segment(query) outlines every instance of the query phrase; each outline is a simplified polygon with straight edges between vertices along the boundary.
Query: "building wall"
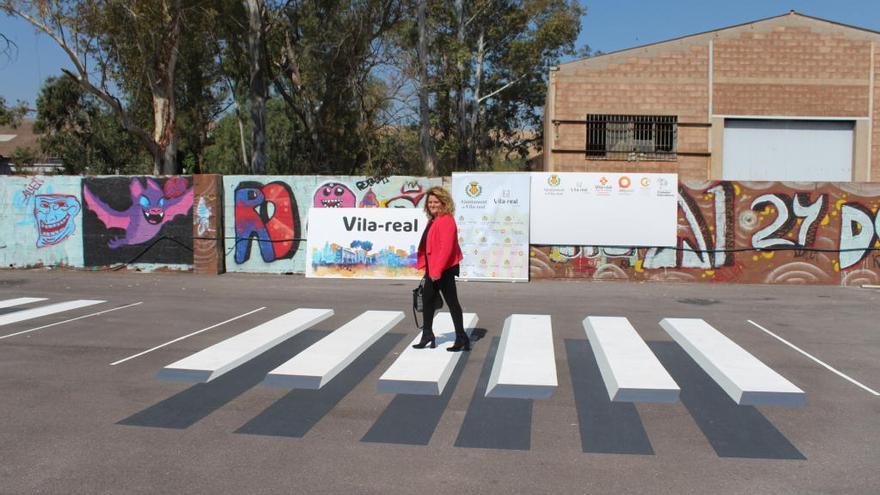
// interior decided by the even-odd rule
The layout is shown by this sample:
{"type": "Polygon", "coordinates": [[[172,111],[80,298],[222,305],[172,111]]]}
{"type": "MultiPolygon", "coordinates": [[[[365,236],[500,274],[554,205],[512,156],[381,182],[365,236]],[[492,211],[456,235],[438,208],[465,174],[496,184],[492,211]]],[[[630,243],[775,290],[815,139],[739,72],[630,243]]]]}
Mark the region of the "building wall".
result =
{"type": "Polygon", "coordinates": [[[553,171],[678,172],[682,180],[704,180],[721,175],[721,142],[712,143],[713,127],[724,126],[724,119],[712,116],[835,117],[871,119],[871,131],[860,134],[856,143],[857,159],[865,162],[854,164],[855,180],[880,180],[880,111],[876,102],[880,95],[880,68],[877,63],[877,46],[880,35],[794,14],[745,25],[697,35],[565,64],[551,72],[549,98],[545,111],[546,153],[545,169],[553,171]],[[678,159],[671,162],[588,160],[586,154],[586,114],[678,115],[678,159]]]}
{"type": "Polygon", "coordinates": [[[766,115],[777,116],[866,117],[868,113],[869,83],[871,68],[871,44],[869,40],[848,38],[844,33],[816,32],[806,26],[777,26],[768,31],[746,31],[733,38],[721,38],[714,41],[714,73],[713,77],[714,113],[722,115],[766,115]]]}

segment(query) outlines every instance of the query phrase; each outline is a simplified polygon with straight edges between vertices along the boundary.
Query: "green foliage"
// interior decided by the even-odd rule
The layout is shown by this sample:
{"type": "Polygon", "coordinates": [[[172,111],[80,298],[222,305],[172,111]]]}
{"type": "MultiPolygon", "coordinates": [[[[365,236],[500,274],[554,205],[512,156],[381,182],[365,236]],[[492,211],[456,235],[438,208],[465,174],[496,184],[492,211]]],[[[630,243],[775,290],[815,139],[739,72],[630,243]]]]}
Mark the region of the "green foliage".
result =
{"type": "Polygon", "coordinates": [[[0,125],[5,126],[17,127],[23,117],[29,112],[25,102],[19,101],[14,106],[8,107],[4,98],[0,95],[0,125]]]}
{"type": "MultiPolygon", "coordinates": [[[[439,175],[456,170],[525,169],[527,157],[541,149],[542,115],[549,67],[573,51],[584,10],[575,0],[427,0],[429,34],[428,80],[418,81],[415,51],[418,39],[415,0],[256,1],[266,16],[261,38],[248,29],[248,12],[242,0],[89,0],[70,2],[0,0],[7,13],[26,11],[62,40],[85,61],[72,76],[89,79],[78,86],[71,80],[48,80],[39,104],[42,152],[62,158],[70,172],[108,173],[140,170],[149,162],[192,173],[248,174],[252,151],[252,111],[261,97],[252,93],[250,42],[263,41],[265,83],[271,87],[266,108],[265,135],[268,173],[413,174],[423,173],[415,99],[420,83],[430,91],[430,124],[439,175]]],[[[0,124],[16,117],[0,98],[0,124]]]]}
{"type": "Polygon", "coordinates": [[[37,99],[37,118],[33,129],[42,136],[38,139],[42,155],[60,158],[68,174],[141,174],[150,172],[150,158],[141,148],[136,139],[124,130],[113,115],[93,96],[85,92],[80,85],[68,77],[48,78],[37,99]]]}
{"type": "Polygon", "coordinates": [[[462,12],[456,12],[454,2],[431,2],[435,36],[432,50],[434,63],[431,87],[435,94],[432,125],[439,142],[437,148],[441,171],[445,173],[459,169],[491,169],[500,157],[516,162],[527,157],[532,149],[541,150],[543,111],[549,67],[558,63],[563,55],[574,53],[574,43],[580,30],[580,19],[586,11],[574,0],[478,0],[471,2],[461,2],[462,12]],[[460,15],[465,20],[462,29],[459,24],[460,15]]]}
{"type": "Polygon", "coordinates": [[[10,162],[15,164],[18,167],[28,167],[33,165],[37,161],[38,157],[37,151],[29,147],[16,147],[13,151],[10,157],[10,162]]]}

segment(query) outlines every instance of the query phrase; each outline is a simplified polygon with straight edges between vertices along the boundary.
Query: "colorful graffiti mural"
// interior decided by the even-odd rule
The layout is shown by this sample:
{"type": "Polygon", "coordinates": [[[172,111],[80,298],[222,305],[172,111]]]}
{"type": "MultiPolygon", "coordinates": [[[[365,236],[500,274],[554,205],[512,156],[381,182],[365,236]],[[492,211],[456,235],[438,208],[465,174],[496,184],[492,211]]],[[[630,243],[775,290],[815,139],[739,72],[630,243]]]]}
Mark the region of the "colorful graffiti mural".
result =
{"type": "MultiPolygon", "coordinates": [[[[0,242],[0,267],[58,266],[91,267],[133,262],[144,269],[167,267],[184,270],[199,264],[204,274],[228,271],[285,273],[305,271],[304,239],[309,210],[313,207],[406,208],[422,207],[427,188],[443,184],[442,178],[392,177],[282,176],[112,177],[31,176],[0,179],[0,230],[6,234],[0,242]]],[[[717,182],[681,184],[678,197],[678,242],[676,248],[645,248],[570,246],[530,246],[530,276],[534,278],[579,278],[600,280],[667,281],[858,285],[880,283],[880,184],[870,183],[717,182]]]]}
{"type": "Polygon", "coordinates": [[[880,282],[880,218],[880,184],[744,182],[685,183],[679,187],[678,247],[674,248],[603,248],[584,246],[532,246],[530,252],[530,275],[534,278],[586,278],[600,280],[669,281],[855,285],[880,282]]]}
{"type": "Polygon", "coordinates": [[[34,176],[30,177],[5,177],[0,184],[0,229],[4,233],[0,248],[0,266],[11,267],[54,266],[82,266],[83,255],[82,236],[82,222],[79,177],[62,177],[34,176]]]}
{"type": "Polygon", "coordinates": [[[282,259],[292,258],[297,250],[300,237],[300,222],[295,198],[290,188],[285,183],[276,181],[265,185],[255,182],[243,182],[236,187],[234,195],[235,205],[234,225],[235,229],[235,262],[240,265],[250,258],[252,239],[257,239],[262,260],[267,263],[282,259]]]}
{"type": "Polygon", "coordinates": [[[224,207],[225,228],[227,245],[226,270],[242,272],[300,273],[305,271],[305,254],[301,240],[304,236],[308,213],[311,208],[371,208],[376,207],[399,208],[423,207],[424,193],[430,186],[443,184],[443,178],[423,178],[404,176],[378,177],[350,176],[227,176],[222,179],[225,198],[235,198],[232,202],[226,201],[224,207]]]}
{"type": "Polygon", "coordinates": [[[81,208],[79,200],[72,195],[62,194],[36,194],[34,198],[34,217],[38,235],[36,247],[42,248],[59,244],[75,232],[75,219],[81,208]]]}
{"type": "Polygon", "coordinates": [[[82,195],[85,208],[83,220],[84,238],[84,266],[98,266],[134,262],[138,263],[192,265],[192,203],[193,199],[192,178],[187,175],[164,178],[134,177],[105,177],[84,179],[82,185],[82,195]],[[151,243],[168,237],[171,241],[151,243]]]}

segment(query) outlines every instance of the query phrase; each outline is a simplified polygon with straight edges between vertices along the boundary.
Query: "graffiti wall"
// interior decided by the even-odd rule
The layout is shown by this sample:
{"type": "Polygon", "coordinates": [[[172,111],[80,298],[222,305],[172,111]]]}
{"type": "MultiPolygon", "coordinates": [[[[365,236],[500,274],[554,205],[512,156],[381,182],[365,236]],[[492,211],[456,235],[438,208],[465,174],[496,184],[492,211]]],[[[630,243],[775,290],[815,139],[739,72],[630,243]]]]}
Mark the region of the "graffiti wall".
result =
{"type": "Polygon", "coordinates": [[[60,177],[32,176],[28,177],[5,177],[0,183],[0,230],[3,234],[0,240],[0,267],[66,266],[83,266],[83,245],[82,208],[79,177],[60,177]]]}
{"type": "Polygon", "coordinates": [[[226,241],[226,270],[232,272],[245,272],[300,273],[305,271],[305,224],[310,208],[414,208],[423,206],[425,192],[429,187],[442,184],[444,179],[401,176],[380,177],[350,176],[227,176],[223,178],[224,212],[224,226],[226,241]]]}
{"type": "Polygon", "coordinates": [[[862,183],[709,182],[684,184],[679,187],[678,210],[678,248],[651,248],[643,249],[578,246],[530,246],[530,277],[535,278],[583,278],[599,280],[721,282],[790,284],[830,284],[851,285],[880,283],[880,184],[862,183]]]}
{"type": "Polygon", "coordinates": [[[151,177],[91,177],[82,179],[83,236],[83,265],[88,266],[105,266],[119,263],[170,266],[177,265],[187,269],[193,264],[192,238],[193,208],[193,189],[191,176],[174,176],[165,178],[151,177]]]}

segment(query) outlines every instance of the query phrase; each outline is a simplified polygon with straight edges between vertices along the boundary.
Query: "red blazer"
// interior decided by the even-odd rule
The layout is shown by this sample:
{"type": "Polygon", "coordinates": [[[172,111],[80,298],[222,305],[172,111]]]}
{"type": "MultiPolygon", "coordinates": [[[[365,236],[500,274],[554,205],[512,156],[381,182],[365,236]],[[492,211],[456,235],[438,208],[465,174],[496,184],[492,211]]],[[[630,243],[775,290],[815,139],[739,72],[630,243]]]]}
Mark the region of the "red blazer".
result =
{"type": "Polygon", "coordinates": [[[435,218],[427,234],[420,243],[418,250],[417,269],[423,269],[428,266],[430,278],[438,280],[441,276],[442,272],[456,265],[464,258],[458,240],[457,228],[454,218],[450,215],[442,215],[435,218]]]}

